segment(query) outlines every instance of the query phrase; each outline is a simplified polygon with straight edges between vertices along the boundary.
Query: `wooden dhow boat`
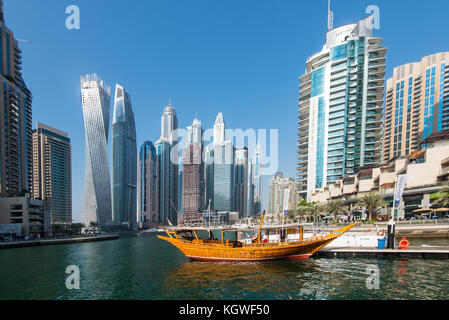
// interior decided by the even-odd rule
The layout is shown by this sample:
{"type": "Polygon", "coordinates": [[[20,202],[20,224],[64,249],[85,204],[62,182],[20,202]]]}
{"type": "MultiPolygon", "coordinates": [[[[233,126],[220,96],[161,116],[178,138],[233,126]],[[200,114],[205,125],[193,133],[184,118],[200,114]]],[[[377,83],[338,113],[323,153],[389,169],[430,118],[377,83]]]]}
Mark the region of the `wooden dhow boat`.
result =
{"type": "Polygon", "coordinates": [[[263,221],[265,214],[263,214],[261,219],[259,228],[248,229],[206,228],[173,227],[164,229],[168,236],[163,236],[157,235],[159,239],[164,240],[170,243],[180,250],[185,256],[193,260],[204,261],[257,261],[280,260],[303,260],[309,258],[324,247],[354,227],[355,224],[350,225],[332,232],[325,236],[320,236],[304,238],[303,228],[299,225],[280,226],[272,227],[262,227],[263,221]],[[239,240],[238,234],[246,232],[258,232],[249,241],[239,240]],[[215,239],[213,235],[213,230],[221,232],[221,239],[215,239]],[[225,239],[229,233],[235,233],[235,240],[225,239]],[[206,232],[209,236],[203,239],[198,236],[201,232],[206,232]],[[270,242],[270,237],[273,233],[279,237],[274,236],[270,242]],[[263,231],[265,235],[265,239],[261,237],[263,231]]]}

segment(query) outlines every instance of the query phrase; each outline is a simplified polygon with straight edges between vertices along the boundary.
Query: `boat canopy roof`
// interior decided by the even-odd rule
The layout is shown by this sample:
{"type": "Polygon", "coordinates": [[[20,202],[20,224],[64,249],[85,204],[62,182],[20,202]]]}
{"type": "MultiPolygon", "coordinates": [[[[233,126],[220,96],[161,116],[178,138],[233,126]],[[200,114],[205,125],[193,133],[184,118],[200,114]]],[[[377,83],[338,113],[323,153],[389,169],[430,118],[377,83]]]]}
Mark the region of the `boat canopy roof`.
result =
{"type": "MultiPolygon", "coordinates": [[[[166,227],[165,230],[175,232],[182,232],[205,231],[210,231],[233,232],[241,232],[258,231],[259,227],[257,226],[249,228],[241,228],[229,226],[217,227],[196,227],[180,226],[178,227],[166,227]]],[[[264,226],[259,230],[273,230],[301,228],[303,226],[299,224],[285,224],[287,225],[264,226]]]]}

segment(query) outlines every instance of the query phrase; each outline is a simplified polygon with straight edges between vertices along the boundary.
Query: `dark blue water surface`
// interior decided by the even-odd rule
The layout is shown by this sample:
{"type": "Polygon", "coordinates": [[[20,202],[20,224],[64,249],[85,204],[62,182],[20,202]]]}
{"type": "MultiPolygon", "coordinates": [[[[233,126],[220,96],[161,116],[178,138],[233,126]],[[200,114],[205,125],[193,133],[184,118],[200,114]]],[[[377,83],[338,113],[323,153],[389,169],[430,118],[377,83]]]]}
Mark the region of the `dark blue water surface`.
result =
{"type": "Polygon", "coordinates": [[[150,233],[142,236],[111,241],[0,250],[0,299],[189,299],[228,299],[232,300],[259,299],[303,300],[316,299],[449,299],[448,260],[392,259],[312,259],[306,261],[284,261],[257,263],[210,263],[189,261],[175,248],[150,233]],[[65,269],[70,265],[77,265],[80,270],[80,290],[67,290],[65,269]],[[369,289],[366,282],[368,267],[379,270],[379,289],[369,289]]]}

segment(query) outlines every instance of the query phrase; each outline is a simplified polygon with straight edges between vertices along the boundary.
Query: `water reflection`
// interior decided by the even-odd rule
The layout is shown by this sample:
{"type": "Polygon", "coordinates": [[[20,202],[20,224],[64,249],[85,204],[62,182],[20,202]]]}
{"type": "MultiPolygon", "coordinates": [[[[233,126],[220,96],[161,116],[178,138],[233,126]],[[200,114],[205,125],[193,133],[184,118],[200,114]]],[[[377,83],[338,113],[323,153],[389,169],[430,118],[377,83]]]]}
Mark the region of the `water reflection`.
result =
{"type": "Polygon", "coordinates": [[[305,261],[251,262],[217,263],[188,261],[181,252],[169,244],[158,239],[153,235],[105,242],[5,250],[0,250],[0,299],[227,299],[234,300],[257,299],[296,299],[300,300],[323,299],[449,299],[449,279],[447,275],[447,260],[397,259],[313,259],[305,261]],[[71,291],[65,287],[65,270],[68,265],[78,265],[81,273],[81,291],[71,291]],[[367,266],[378,266],[380,273],[380,290],[370,290],[366,288],[367,266]]]}

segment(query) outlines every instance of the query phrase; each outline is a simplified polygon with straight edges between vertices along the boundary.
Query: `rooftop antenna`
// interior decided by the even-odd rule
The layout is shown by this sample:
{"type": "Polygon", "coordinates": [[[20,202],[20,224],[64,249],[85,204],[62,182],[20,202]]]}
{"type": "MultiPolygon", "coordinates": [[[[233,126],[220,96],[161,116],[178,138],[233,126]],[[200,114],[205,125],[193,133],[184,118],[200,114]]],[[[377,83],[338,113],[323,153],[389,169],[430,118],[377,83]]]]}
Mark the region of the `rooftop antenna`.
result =
{"type": "Polygon", "coordinates": [[[333,25],[334,15],[330,8],[331,8],[331,0],[328,0],[328,31],[331,31],[333,29],[333,25]]]}

